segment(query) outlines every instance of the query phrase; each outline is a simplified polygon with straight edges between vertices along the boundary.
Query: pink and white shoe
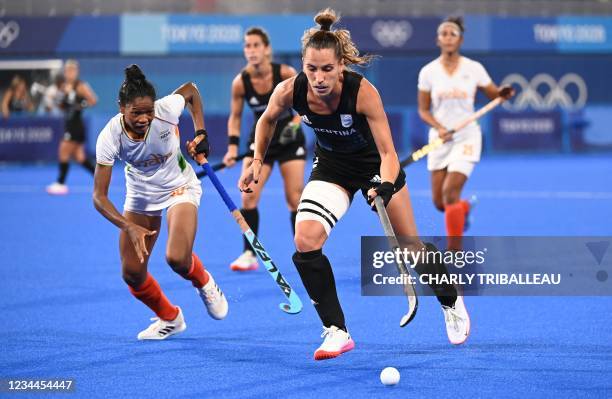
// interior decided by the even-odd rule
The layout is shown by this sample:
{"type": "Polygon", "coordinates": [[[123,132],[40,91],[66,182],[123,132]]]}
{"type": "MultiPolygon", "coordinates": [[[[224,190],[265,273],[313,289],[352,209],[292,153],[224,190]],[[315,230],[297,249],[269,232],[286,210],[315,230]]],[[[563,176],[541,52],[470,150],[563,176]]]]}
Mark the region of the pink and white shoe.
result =
{"type": "Polygon", "coordinates": [[[322,344],[314,353],[314,360],[323,360],[335,358],[346,352],[352,350],[355,346],[354,342],[348,332],[342,330],[333,325],[328,328],[323,326],[323,332],[321,336],[324,340],[322,344]]]}
{"type": "Polygon", "coordinates": [[[67,185],[56,182],[47,186],[46,189],[47,193],[51,195],[64,195],[68,194],[68,189],[67,185]]]}
{"type": "Polygon", "coordinates": [[[470,319],[465,306],[462,295],[458,295],[454,305],[450,307],[442,305],[445,320],[447,335],[450,342],[455,345],[460,345],[466,341],[470,332],[470,319]]]}
{"type": "Polygon", "coordinates": [[[253,252],[249,250],[245,250],[238,258],[231,263],[230,269],[234,271],[248,271],[257,270],[259,265],[257,258],[253,252]]]}

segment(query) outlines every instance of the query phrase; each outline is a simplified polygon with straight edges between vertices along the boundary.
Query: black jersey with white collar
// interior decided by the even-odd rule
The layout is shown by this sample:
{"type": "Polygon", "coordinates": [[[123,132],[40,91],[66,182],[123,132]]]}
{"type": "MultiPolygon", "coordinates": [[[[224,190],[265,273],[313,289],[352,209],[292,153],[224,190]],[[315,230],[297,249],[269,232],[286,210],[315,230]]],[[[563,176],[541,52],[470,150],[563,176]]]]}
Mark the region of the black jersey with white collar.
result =
{"type": "MultiPolygon", "coordinates": [[[[351,195],[358,189],[365,190],[381,183],[380,173],[381,159],[369,125],[366,116],[357,112],[356,107],[359,90],[363,75],[350,71],[344,71],[341,96],[337,109],[329,115],[320,115],[311,111],[307,102],[308,84],[307,77],[302,72],[295,78],[293,98],[293,107],[302,117],[302,121],[313,129],[317,138],[315,153],[312,170],[309,180],[320,180],[330,182],[345,188],[351,195]]],[[[404,186],[405,174],[401,169],[396,181],[400,187],[404,186]]]]}
{"type": "Polygon", "coordinates": [[[361,81],[364,76],[351,71],[344,71],[341,96],[337,109],[331,114],[323,115],[312,112],[307,103],[308,83],[306,75],[302,72],[296,78],[294,83],[293,102],[293,109],[300,114],[304,123],[312,128],[317,138],[317,151],[322,150],[330,155],[336,154],[340,156],[373,157],[379,162],[380,158],[368,123],[365,115],[356,112],[357,99],[361,81]]]}
{"type": "MultiPolygon", "coordinates": [[[[251,81],[250,75],[246,70],[246,69],[241,72],[241,77],[245,91],[244,99],[253,112],[254,120],[249,139],[249,144],[254,142],[255,127],[258,120],[266,109],[272,94],[277,85],[282,81],[281,72],[281,64],[272,63],[272,76],[273,80],[272,84],[272,88],[269,92],[262,94],[256,92],[251,81]]],[[[292,117],[291,113],[289,111],[280,115],[274,135],[269,146],[273,146],[277,144],[281,130],[291,121],[292,117]]]]}
{"type": "Polygon", "coordinates": [[[262,94],[257,93],[254,88],[249,74],[246,69],[241,72],[241,77],[245,91],[244,99],[253,112],[256,120],[263,114],[267,106],[274,88],[282,81],[281,76],[281,64],[272,63],[272,76],[273,80],[272,84],[272,88],[269,92],[262,94]]]}

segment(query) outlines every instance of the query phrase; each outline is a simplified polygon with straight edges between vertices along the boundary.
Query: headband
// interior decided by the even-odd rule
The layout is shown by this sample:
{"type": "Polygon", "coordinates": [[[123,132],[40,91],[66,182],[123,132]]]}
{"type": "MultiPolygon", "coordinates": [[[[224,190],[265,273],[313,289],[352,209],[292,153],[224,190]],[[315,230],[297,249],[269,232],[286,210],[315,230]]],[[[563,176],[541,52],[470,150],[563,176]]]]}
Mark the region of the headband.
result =
{"type": "Polygon", "coordinates": [[[443,22],[438,26],[437,33],[439,35],[444,27],[450,27],[458,36],[462,36],[461,28],[460,27],[457,23],[449,21],[444,21],[446,22],[443,22]]]}

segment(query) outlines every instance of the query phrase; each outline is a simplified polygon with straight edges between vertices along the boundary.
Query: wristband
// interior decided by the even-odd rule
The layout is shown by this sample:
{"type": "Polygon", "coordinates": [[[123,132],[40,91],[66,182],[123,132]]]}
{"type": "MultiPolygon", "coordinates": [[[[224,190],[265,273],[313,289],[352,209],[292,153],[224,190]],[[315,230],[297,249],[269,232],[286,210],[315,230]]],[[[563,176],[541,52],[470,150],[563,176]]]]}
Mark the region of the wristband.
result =
{"type": "Polygon", "coordinates": [[[231,135],[228,138],[228,144],[230,145],[234,145],[239,146],[240,138],[239,136],[231,135]]]}

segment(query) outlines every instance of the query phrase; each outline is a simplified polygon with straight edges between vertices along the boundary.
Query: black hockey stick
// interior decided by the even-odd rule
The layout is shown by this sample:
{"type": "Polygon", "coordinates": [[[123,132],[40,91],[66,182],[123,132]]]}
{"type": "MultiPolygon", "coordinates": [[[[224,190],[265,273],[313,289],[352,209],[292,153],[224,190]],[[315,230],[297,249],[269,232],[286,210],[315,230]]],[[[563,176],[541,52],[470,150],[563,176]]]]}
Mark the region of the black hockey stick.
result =
{"type": "MultiPolygon", "coordinates": [[[[418,307],[418,298],[414,286],[411,282],[410,275],[408,271],[408,267],[399,259],[396,265],[401,276],[405,277],[404,291],[408,299],[408,312],[400,319],[400,327],[404,327],[415,317],[418,307]]],[[[386,236],[393,251],[401,247],[394,232],[394,231],[385,208],[383,200],[380,196],[374,197],[374,203],[386,236]]]]}

